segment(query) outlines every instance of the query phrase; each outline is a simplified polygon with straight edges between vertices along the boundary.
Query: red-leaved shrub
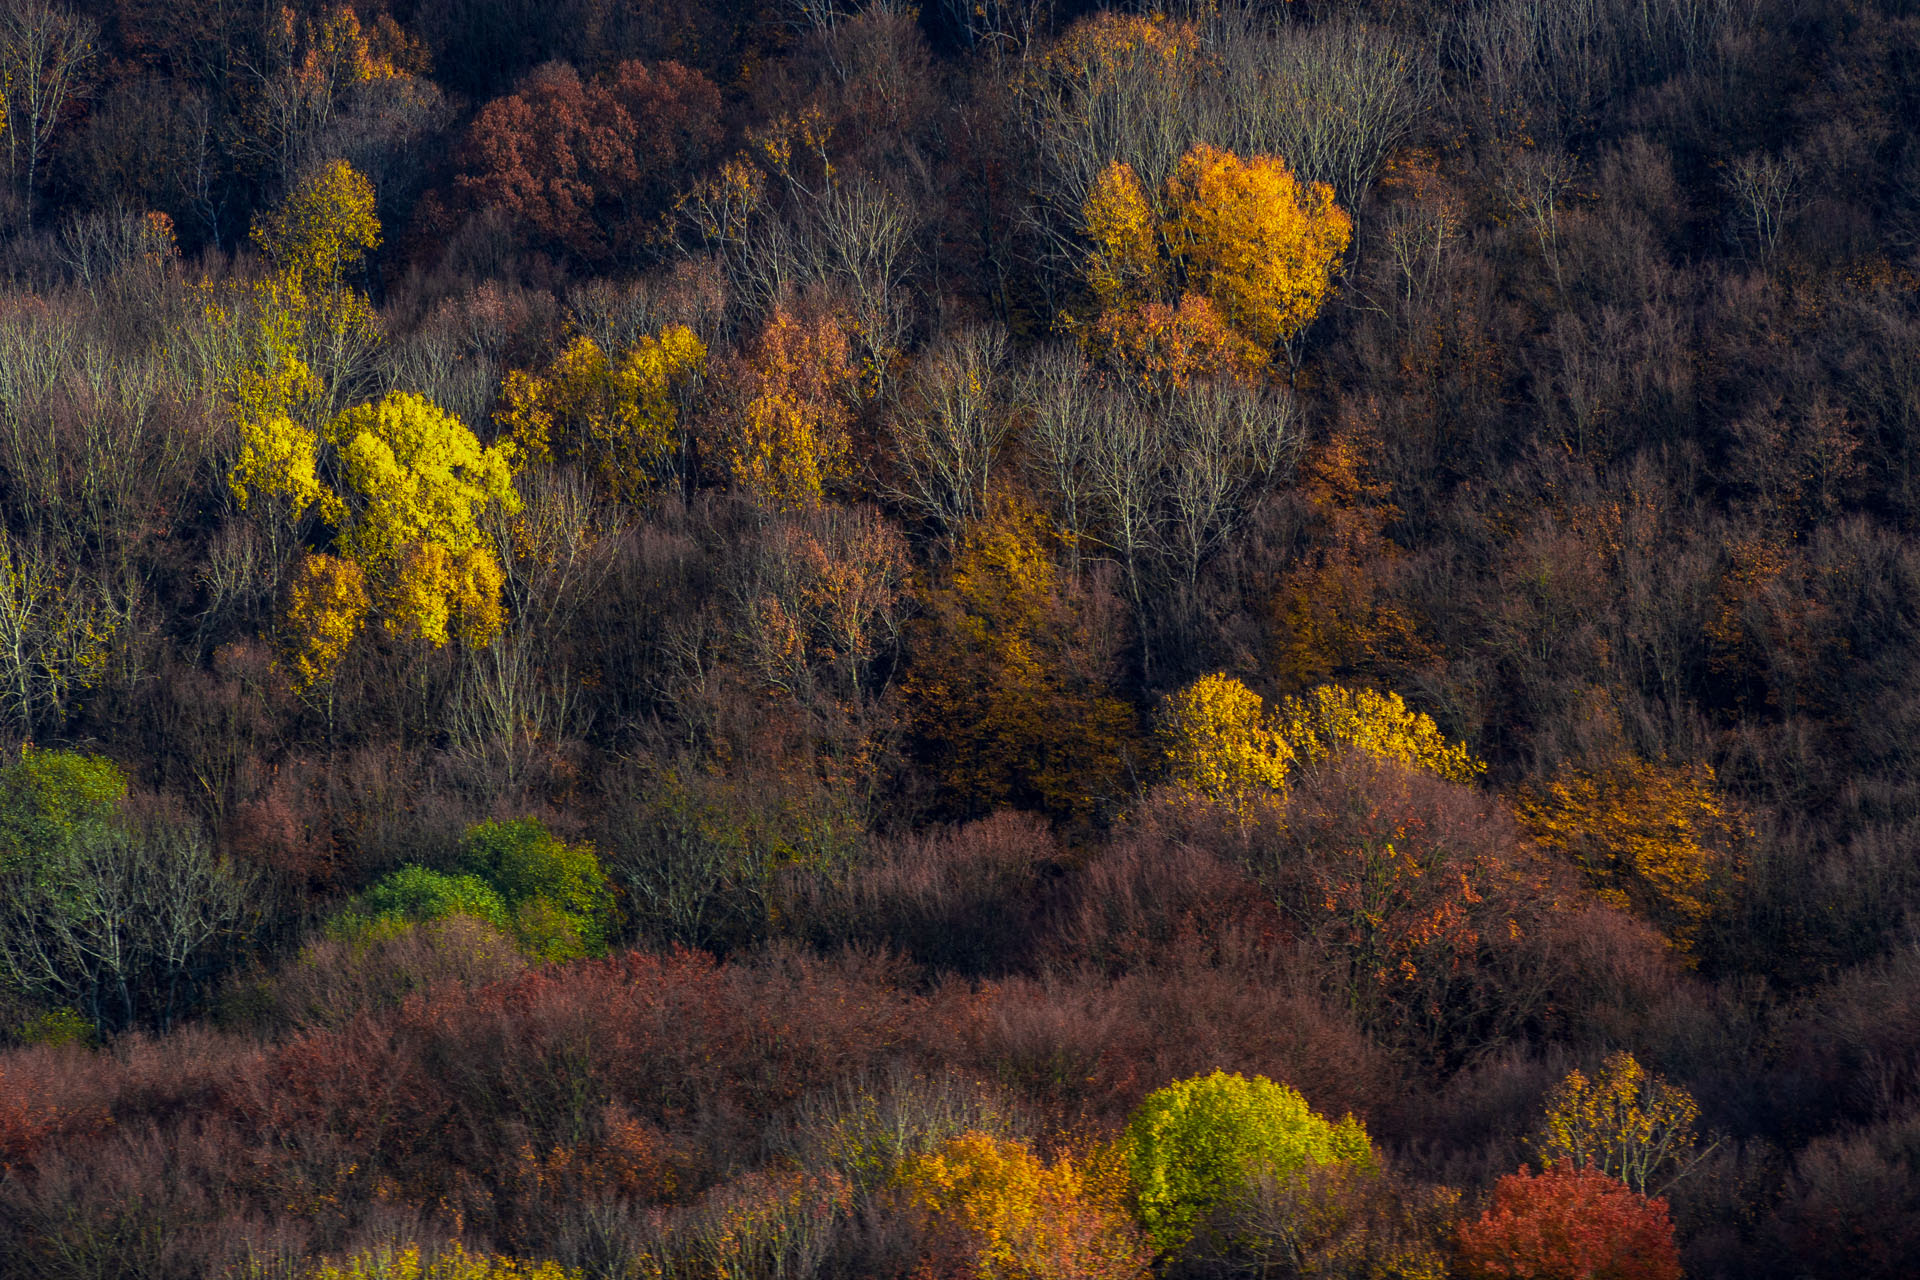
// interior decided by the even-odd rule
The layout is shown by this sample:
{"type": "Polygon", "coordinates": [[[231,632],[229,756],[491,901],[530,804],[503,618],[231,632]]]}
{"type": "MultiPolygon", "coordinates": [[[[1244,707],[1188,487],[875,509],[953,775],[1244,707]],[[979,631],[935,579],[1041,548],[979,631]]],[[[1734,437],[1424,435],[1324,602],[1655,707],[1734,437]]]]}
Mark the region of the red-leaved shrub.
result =
{"type": "Polygon", "coordinates": [[[1592,1168],[1578,1169],[1560,1166],[1536,1176],[1523,1169],[1498,1181],[1492,1206],[1476,1221],[1461,1224],[1456,1236],[1462,1269],[1469,1280],[1679,1280],[1681,1272],[1666,1201],[1639,1196],[1619,1181],[1592,1168]]]}

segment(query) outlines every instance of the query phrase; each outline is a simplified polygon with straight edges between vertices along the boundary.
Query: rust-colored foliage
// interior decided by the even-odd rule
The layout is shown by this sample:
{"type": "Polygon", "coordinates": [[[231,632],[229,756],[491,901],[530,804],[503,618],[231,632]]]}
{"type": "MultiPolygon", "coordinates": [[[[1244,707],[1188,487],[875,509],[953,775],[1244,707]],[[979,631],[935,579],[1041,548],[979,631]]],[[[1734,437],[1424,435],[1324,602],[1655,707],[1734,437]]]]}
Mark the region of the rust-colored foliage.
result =
{"type": "Polygon", "coordinates": [[[1492,1205],[1478,1220],[1459,1227],[1457,1241],[1462,1267],[1469,1280],[1679,1280],[1682,1273],[1665,1200],[1640,1197],[1617,1180],[1595,1170],[1560,1166],[1536,1176],[1523,1169],[1498,1181],[1492,1205]]]}
{"type": "Polygon", "coordinates": [[[1296,497],[1306,508],[1307,549],[1277,582],[1268,606],[1270,667],[1283,692],[1304,689],[1344,675],[1394,673],[1430,664],[1436,655],[1418,616],[1393,598],[1390,575],[1404,554],[1385,532],[1400,515],[1375,472],[1374,459],[1382,446],[1369,423],[1350,421],[1309,454],[1296,497]]]}
{"type": "Polygon", "coordinates": [[[570,65],[553,63],[535,70],[511,94],[488,103],[476,117],[463,143],[457,189],[476,204],[502,209],[535,240],[597,264],[627,254],[646,233],[645,215],[660,205],[679,176],[707,159],[719,141],[719,93],[706,77],[673,61],[652,66],[625,60],[603,76],[584,81],[570,65]]]}

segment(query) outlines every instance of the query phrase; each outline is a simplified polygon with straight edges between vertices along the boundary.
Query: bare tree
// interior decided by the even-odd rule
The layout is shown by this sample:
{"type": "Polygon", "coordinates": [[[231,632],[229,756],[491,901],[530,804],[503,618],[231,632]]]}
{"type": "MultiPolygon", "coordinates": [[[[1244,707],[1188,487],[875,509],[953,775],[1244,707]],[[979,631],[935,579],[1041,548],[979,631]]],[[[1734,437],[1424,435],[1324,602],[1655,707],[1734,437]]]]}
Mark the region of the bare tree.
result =
{"type": "Polygon", "coordinates": [[[1004,448],[1011,417],[1005,370],[1008,340],[1003,329],[994,327],[969,329],[939,341],[917,362],[902,399],[886,419],[896,472],[891,487],[892,496],[946,530],[983,514],[993,469],[1004,448]]]}
{"type": "Polygon", "coordinates": [[[1305,27],[1276,27],[1246,10],[1229,10],[1210,29],[1220,71],[1207,108],[1214,140],[1242,154],[1277,154],[1304,180],[1329,183],[1342,207],[1360,209],[1386,158],[1410,138],[1439,93],[1437,70],[1422,48],[1394,31],[1340,18],[1305,27]]]}
{"type": "Polygon", "coordinates": [[[90,19],[73,15],[42,0],[11,0],[0,8],[0,111],[10,173],[21,185],[28,226],[32,225],[33,201],[39,170],[69,101],[84,91],[86,74],[94,58],[97,27],[90,19]]]}
{"type": "Polygon", "coordinates": [[[1752,152],[1735,160],[1729,167],[1723,182],[1733,204],[1731,219],[1734,238],[1751,244],[1761,266],[1770,265],[1783,231],[1802,206],[1798,165],[1792,154],[1777,156],[1752,152]]]}
{"type": "Polygon", "coordinates": [[[0,972],[15,986],[42,1000],[84,1009],[99,1030],[120,1030],[147,1020],[165,1026],[181,1011],[211,956],[242,919],[251,893],[250,880],[217,857],[199,831],[170,821],[83,828],[65,848],[38,848],[8,873],[0,901],[0,972]]]}

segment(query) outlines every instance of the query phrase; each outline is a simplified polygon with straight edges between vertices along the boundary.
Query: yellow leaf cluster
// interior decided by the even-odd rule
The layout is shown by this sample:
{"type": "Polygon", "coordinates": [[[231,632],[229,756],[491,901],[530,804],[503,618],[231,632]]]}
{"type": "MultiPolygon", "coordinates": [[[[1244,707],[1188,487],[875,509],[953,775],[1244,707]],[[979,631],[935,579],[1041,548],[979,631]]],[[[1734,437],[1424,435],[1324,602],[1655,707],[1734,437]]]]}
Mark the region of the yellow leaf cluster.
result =
{"type": "Polygon", "coordinates": [[[1472,755],[1464,743],[1449,743],[1430,716],[1408,709],[1398,694],[1324,684],[1299,697],[1287,697],[1280,706],[1275,728],[1301,764],[1315,764],[1343,751],[1356,750],[1378,759],[1391,760],[1432,772],[1453,782],[1469,783],[1485,772],[1486,764],[1472,755]]]}
{"type": "Polygon", "coordinates": [[[502,383],[502,405],[495,419],[528,461],[548,461],[557,455],[581,461],[616,500],[639,505],[657,488],[681,441],[677,393],[705,370],[707,346],[685,325],[668,325],[657,335],[645,335],[615,361],[589,336],[579,336],[540,374],[513,370],[502,383]]]}
{"type": "Polygon", "coordinates": [[[495,555],[478,546],[457,552],[437,542],[416,542],[411,546],[388,591],[385,604],[386,624],[391,633],[416,637],[438,647],[448,643],[452,626],[470,647],[480,647],[491,641],[505,625],[501,598],[505,575],[495,555]]]}
{"type": "Polygon", "coordinates": [[[904,1161],[898,1178],[914,1202],[939,1220],[959,1228],[969,1238],[973,1274],[981,1280],[1127,1280],[1144,1275],[1148,1254],[1138,1233],[1120,1209],[1119,1162],[1110,1156],[1081,1161],[1066,1153],[1048,1165],[1021,1142],[971,1130],[952,1139],[935,1152],[904,1161]]]}
{"type": "Polygon", "coordinates": [[[581,1280],[581,1273],[554,1262],[524,1263],[511,1259],[469,1253],[457,1244],[433,1257],[424,1256],[418,1246],[412,1245],[396,1250],[383,1248],[339,1262],[325,1261],[304,1273],[304,1280],[581,1280]]]}
{"type": "Polygon", "coordinates": [[[1595,771],[1564,766],[1548,784],[1523,790],[1515,801],[1518,814],[1538,842],[1567,855],[1580,865],[1601,897],[1615,906],[1636,909],[1662,927],[1684,955],[1738,872],[1736,849],[1742,831],[1720,796],[1711,765],[1676,766],[1624,756],[1595,771]]]}
{"type": "Polygon", "coordinates": [[[1351,242],[1352,219],[1334,203],[1332,188],[1325,183],[1300,184],[1282,161],[1272,156],[1239,157],[1230,151],[1203,144],[1185,154],[1169,182],[1167,240],[1190,281],[1215,302],[1230,321],[1256,343],[1269,347],[1293,337],[1312,321],[1331,292],[1333,269],[1351,242]]]}
{"type": "Polygon", "coordinates": [[[1094,250],[1086,272],[1087,281],[1102,309],[1157,296],[1164,287],[1157,218],[1131,165],[1115,160],[1100,175],[1082,207],[1085,230],[1094,250]]]}
{"type": "Polygon", "coordinates": [[[256,218],[252,231],[253,243],[290,279],[305,287],[334,285],[371,250],[380,246],[381,234],[373,189],[369,181],[343,160],[336,160],[310,176],[280,205],[256,218]]]}
{"type": "Polygon", "coordinates": [[[359,565],[336,557],[307,553],[292,577],[282,629],[282,642],[287,667],[296,691],[302,692],[330,680],[362,624],[369,607],[365,573],[359,565]]]}
{"type": "Polygon", "coordinates": [[[1232,800],[1260,790],[1283,791],[1295,761],[1291,746],[1272,728],[1264,700],[1241,682],[1221,673],[1202,677],[1169,697],[1161,712],[1160,732],[1173,783],[1187,794],[1214,800],[1232,800]]]}
{"type": "Polygon", "coordinates": [[[1267,352],[1297,336],[1312,322],[1333,290],[1333,272],[1351,241],[1352,223],[1325,183],[1301,184],[1278,157],[1258,155],[1243,159],[1230,151],[1203,144],[1183,156],[1162,192],[1163,219],[1131,166],[1115,160],[1101,172],[1080,207],[1081,227],[1089,248],[1082,272],[1101,314],[1089,332],[1128,331],[1141,307],[1165,305],[1177,292],[1182,316],[1202,302],[1231,328],[1251,353],[1236,362],[1257,370],[1267,352]]]}
{"type": "Polygon", "coordinates": [[[1620,1180],[1642,1195],[1657,1194],[1688,1169],[1697,1143],[1698,1105],[1688,1092],[1647,1071],[1629,1053],[1610,1055],[1594,1079],[1575,1069],[1549,1094],[1544,1124],[1530,1141],[1531,1150],[1544,1168],[1567,1163],[1579,1169],[1591,1165],[1620,1180]]]}
{"type": "Polygon", "coordinates": [[[1409,710],[1398,695],[1326,685],[1272,707],[1237,679],[1218,673],[1198,679],[1167,698],[1160,714],[1160,734],[1172,784],[1197,798],[1233,801],[1261,792],[1285,792],[1292,773],[1349,750],[1423,769],[1455,782],[1471,782],[1487,767],[1461,743],[1449,743],[1429,716],[1409,710]]]}
{"type": "Polygon", "coordinates": [[[507,444],[485,449],[464,424],[423,397],[396,391],[380,400],[348,409],[327,425],[327,437],[338,450],[346,488],[355,500],[355,511],[341,539],[351,556],[372,570],[395,565],[414,544],[431,541],[458,555],[476,548],[483,538],[478,518],[493,507],[515,514],[522,504],[512,484],[513,449],[507,444]]]}

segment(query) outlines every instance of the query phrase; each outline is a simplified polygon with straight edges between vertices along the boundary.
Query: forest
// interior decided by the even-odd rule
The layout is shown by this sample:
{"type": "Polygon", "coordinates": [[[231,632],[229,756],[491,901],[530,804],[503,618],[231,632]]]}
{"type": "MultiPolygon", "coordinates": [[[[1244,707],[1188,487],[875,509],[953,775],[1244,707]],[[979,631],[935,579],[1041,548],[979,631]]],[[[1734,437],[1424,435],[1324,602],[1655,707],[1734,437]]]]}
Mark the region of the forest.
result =
{"type": "Polygon", "coordinates": [[[1920,1273],[1920,6],[1904,0],[1053,0],[0,0],[0,1280],[1891,1280],[1920,1273]]]}

